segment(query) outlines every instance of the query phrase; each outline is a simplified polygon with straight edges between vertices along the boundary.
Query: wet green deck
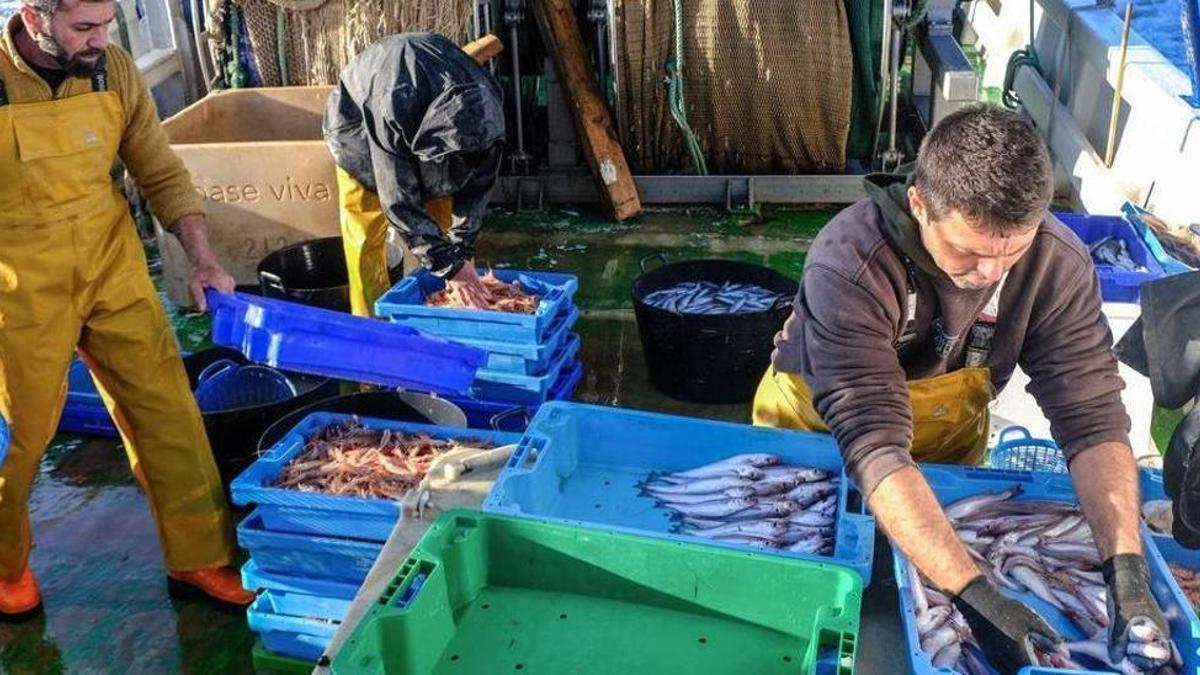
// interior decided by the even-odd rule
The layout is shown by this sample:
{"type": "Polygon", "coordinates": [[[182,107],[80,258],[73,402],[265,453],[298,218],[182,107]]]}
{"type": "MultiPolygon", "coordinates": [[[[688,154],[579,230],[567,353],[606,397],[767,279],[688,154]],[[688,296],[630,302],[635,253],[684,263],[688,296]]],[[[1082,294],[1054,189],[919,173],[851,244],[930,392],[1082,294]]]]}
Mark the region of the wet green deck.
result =
{"type": "MultiPolygon", "coordinates": [[[[18,626],[0,624],[0,673],[123,672],[250,673],[253,639],[243,615],[218,612],[203,603],[174,601],[168,597],[154,527],[146,503],[131,477],[120,446],[112,441],[60,437],[47,453],[31,502],[36,544],[31,561],[45,594],[45,617],[18,626]]],[[[480,245],[479,260],[490,264],[571,271],[582,279],[578,301],[584,313],[578,328],[583,335],[586,376],[577,393],[578,400],[740,421],[748,419],[748,406],[696,406],[673,401],[655,392],[648,383],[628,294],[640,257],[663,250],[673,259],[720,257],[763,263],[797,277],[809,241],[830,216],[828,211],[770,213],[763,224],[748,224],[709,211],[650,211],[633,224],[613,226],[593,213],[565,211],[493,215],[480,245]]],[[[207,321],[174,315],[183,348],[197,349],[207,342],[207,321]]]]}

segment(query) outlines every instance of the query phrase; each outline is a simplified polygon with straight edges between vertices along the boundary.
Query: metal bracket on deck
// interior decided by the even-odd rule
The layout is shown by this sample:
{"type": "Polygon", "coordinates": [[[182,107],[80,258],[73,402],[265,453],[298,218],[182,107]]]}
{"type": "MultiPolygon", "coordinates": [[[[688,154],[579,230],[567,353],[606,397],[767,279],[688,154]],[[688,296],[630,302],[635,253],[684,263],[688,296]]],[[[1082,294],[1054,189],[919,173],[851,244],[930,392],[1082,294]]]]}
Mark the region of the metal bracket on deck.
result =
{"type": "Polygon", "coordinates": [[[756,217],[761,214],[755,198],[755,176],[731,176],[726,181],[726,203],[725,207],[727,212],[737,214],[750,214],[756,217]]]}
{"type": "Polygon", "coordinates": [[[544,180],[539,176],[517,176],[515,194],[515,210],[519,211],[526,210],[543,210],[545,191],[544,180]],[[525,206],[530,200],[537,205],[533,207],[525,206]]]}

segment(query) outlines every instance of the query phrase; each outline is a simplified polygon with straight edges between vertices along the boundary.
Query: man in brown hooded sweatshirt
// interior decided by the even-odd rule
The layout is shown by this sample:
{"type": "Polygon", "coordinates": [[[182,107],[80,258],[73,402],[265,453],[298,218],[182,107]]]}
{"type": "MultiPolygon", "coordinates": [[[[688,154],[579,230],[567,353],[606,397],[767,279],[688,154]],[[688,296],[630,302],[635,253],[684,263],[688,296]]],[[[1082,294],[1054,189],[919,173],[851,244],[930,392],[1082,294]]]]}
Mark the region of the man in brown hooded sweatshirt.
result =
{"type": "Polygon", "coordinates": [[[1007,673],[1033,661],[1030,634],[1059,638],[1031,609],[1002,595],[989,584],[951,526],[915,461],[980,464],[988,436],[988,404],[1019,364],[1031,376],[1030,390],[1051,422],[1053,436],[1065,452],[1078,495],[1101,554],[1110,607],[1109,651],[1114,660],[1141,658],[1129,640],[1130,625],[1153,624],[1165,637],[1168,629],[1150,592],[1139,532],[1138,479],[1128,439],[1129,419],[1118,396],[1122,386],[1101,306],[1098,280],[1088,252],[1075,235],[1047,212],[1053,188],[1051,159],[1037,134],[1018,113],[990,106],[974,106],[949,115],[925,136],[914,170],[867,177],[868,196],[837,215],[812,243],[794,313],[776,339],[776,349],[755,400],[755,424],[830,432],[836,438],[849,473],[861,489],[884,532],[933,584],[954,598],[991,662],[1007,673]]]}

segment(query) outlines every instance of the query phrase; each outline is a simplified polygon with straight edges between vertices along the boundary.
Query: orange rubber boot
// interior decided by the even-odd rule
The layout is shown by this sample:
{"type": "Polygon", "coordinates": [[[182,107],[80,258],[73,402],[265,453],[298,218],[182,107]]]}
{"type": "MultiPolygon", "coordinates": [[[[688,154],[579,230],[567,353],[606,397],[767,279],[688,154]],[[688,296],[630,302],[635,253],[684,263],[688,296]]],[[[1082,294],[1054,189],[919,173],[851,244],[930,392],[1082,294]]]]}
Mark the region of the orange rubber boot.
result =
{"type": "Polygon", "coordinates": [[[172,595],[184,597],[194,597],[202,595],[224,604],[242,607],[249,605],[255,599],[255,594],[243,588],[240,575],[237,570],[229,567],[213,567],[187,572],[168,572],[168,588],[172,595]]]}
{"type": "Polygon", "coordinates": [[[31,569],[27,566],[17,581],[10,581],[0,578],[0,620],[13,622],[25,620],[37,615],[42,609],[40,592],[31,569]]]}

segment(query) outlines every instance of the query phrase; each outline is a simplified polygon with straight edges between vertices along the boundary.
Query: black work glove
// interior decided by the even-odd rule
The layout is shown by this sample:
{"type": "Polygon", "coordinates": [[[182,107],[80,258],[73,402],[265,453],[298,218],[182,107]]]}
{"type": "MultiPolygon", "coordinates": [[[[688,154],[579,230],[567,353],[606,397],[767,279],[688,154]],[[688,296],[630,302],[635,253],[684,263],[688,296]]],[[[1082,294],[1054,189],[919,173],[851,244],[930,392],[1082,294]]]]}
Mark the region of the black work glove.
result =
{"type": "Polygon", "coordinates": [[[1148,572],[1145,559],[1142,555],[1127,553],[1113,556],[1103,563],[1102,571],[1107,587],[1107,603],[1110,620],[1108,631],[1108,645],[1110,660],[1116,664],[1127,657],[1134,665],[1147,670],[1157,668],[1171,659],[1169,626],[1149,588],[1148,572]]]}
{"type": "Polygon", "coordinates": [[[953,600],[955,607],[962,613],[989,662],[1002,673],[1014,673],[1025,666],[1038,664],[1031,641],[1034,635],[1041,635],[1054,644],[1062,643],[1062,639],[1035,611],[1018,601],[1003,595],[981,575],[970,582],[953,600]]]}

